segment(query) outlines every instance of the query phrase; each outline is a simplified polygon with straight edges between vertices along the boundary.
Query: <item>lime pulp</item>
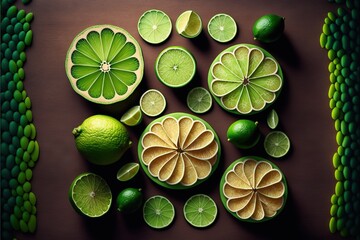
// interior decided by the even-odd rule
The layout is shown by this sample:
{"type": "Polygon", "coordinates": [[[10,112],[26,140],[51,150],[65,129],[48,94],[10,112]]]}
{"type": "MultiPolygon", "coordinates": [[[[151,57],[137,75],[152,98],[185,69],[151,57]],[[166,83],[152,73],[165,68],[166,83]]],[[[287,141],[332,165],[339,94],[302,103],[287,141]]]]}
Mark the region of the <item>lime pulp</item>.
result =
{"type": "Polygon", "coordinates": [[[290,148],[290,141],[288,137],[284,132],[280,131],[272,131],[265,137],[264,144],[265,151],[266,151],[268,155],[275,158],[279,158],[285,156],[288,152],[290,148]]]}
{"type": "Polygon", "coordinates": [[[237,26],[235,21],[230,15],[226,14],[217,14],[211,18],[208,24],[208,31],[211,37],[215,40],[219,42],[224,43],[231,41],[236,35],[237,31],[237,26]]]}
{"type": "Polygon", "coordinates": [[[187,96],[187,106],[188,106],[190,110],[196,113],[204,113],[208,111],[211,108],[212,104],[212,99],[210,94],[208,90],[202,87],[196,87],[189,91],[188,95],[187,96]]]}
{"type": "Polygon", "coordinates": [[[154,10],[149,10],[144,13],[139,19],[138,24],[138,31],[141,37],[147,42],[154,44],[158,44],[163,42],[170,36],[172,28],[172,24],[169,16],[162,11],[153,9],[154,10]]]}
{"type": "Polygon", "coordinates": [[[171,224],[174,218],[175,214],[175,210],[173,204],[166,198],[162,196],[158,195],[151,197],[144,203],[143,210],[143,217],[146,223],[151,227],[157,229],[165,228],[171,224]]]}
{"type": "Polygon", "coordinates": [[[200,227],[198,228],[206,227],[210,225],[215,221],[217,214],[217,207],[214,201],[208,196],[204,194],[198,194],[189,198],[186,202],[183,210],[185,218],[189,224],[190,224],[195,227],[200,227]]]}
{"type": "Polygon", "coordinates": [[[149,89],[141,96],[140,101],[140,107],[143,113],[147,115],[147,116],[154,117],[159,115],[165,110],[166,104],[166,100],[163,94],[159,91],[155,89],[149,89]]]}

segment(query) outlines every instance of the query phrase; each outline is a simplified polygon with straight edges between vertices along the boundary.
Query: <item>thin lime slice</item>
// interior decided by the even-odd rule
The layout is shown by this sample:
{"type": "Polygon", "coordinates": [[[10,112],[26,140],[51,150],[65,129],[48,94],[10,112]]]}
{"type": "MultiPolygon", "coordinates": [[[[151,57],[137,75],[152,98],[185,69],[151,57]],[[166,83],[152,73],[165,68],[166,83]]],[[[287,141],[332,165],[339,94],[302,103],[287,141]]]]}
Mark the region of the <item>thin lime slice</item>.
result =
{"type": "Polygon", "coordinates": [[[147,42],[153,44],[158,44],[163,42],[170,36],[172,28],[172,24],[170,19],[168,15],[163,12],[162,10],[149,10],[144,13],[139,19],[138,24],[138,31],[141,37],[147,42]]]}
{"type": "Polygon", "coordinates": [[[76,177],[73,181],[70,187],[69,192],[69,199],[72,205],[77,211],[86,216],[91,217],[99,217],[107,213],[111,206],[112,199],[112,195],[111,190],[109,186],[104,179],[97,175],[92,173],[83,173],[76,177]]]}
{"type": "Polygon", "coordinates": [[[214,16],[209,20],[208,27],[208,31],[210,36],[215,40],[219,42],[224,43],[231,41],[236,35],[237,31],[237,25],[235,21],[230,15],[221,13],[214,16]]]}
{"type": "Polygon", "coordinates": [[[139,164],[134,162],[130,162],[124,165],[118,170],[117,175],[117,179],[120,181],[128,181],[132,179],[138,173],[139,169],[139,164]]]}
{"type": "Polygon", "coordinates": [[[159,91],[155,89],[149,89],[141,96],[140,101],[140,107],[143,113],[147,115],[147,116],[154,117],[159,115],[165,110],[166,104],[166,100],[163,94],[159,91]]]}
{"type": "Polygon", "coordinates": [[[166,198],[162,196],[158,195],[151,197],[144,203],[143,210],[143,217],[146,223],[151,227],[157,229],[165,228],[171,224],[174,218],[175,214],[175,210],[173,204],[166,198]]]}
{"type": "Polygon", "coordinates": [[[268,124],[269,128],[274,129],[278,126],[279,120],[279,118],[277,112],[273,109],[268,113],[267,118],[267,126],[268,124]]]}
{"type": "Polygon", "coordinates": [[[162,83],[170,87],[181,87],[189,83],[193,78],[195,74],[196,70],[196,62],[192,54],[186,49],[182,47],[176,46],[172,46],[165,49],[161,52],[157,58],[155,65],[155,71],[158,78],[162,83]]]}
{"type": "Polygon", "coordinates": [[[142,113],[141,109],[139,105],[138,105],[131,108],[123,114],[120,120],[123,123],[129,126],[135,126],[142,122],[142,113]]]}
{"type": "Polygon", "coordinates": [[[196,12],[191,10],[186,10],[188,11],[183,12],[178,18],[176,22],[176,29],[179,34],[184,37],[189,38],[194,38],[198,36],[201,32],[202,30],[202,21],[200,16],[196,12]]]}
{"type": "Polygon", "coordinates": [[[284,132],[280,131],[272,131],[265,137],[264,144],[265,151],[266,151],[268,155],[275,158],[279,158],[285,156],[288,152],[290,148],[290,141],[288,137],[284,132]]]}
{"type": "Polygon", "coordinates": [[[204,194],[198,194],[189,198],[186,202],[183,210],[185,218],[192,226],[201,228],[206,227],[210,225],[215,221],[217,214],[217,207],[215,202],[208,196],[204,194]]]}
{"type": "Polygon", "coordinates": [[[187,106],[188,106],[190,110],[196,113],[204,113],[208,111],[211,108],[212,104],[212,98],[208,90],[202,87],[197,87],[195,88],[191,89],[187,96],[187,106]]]}

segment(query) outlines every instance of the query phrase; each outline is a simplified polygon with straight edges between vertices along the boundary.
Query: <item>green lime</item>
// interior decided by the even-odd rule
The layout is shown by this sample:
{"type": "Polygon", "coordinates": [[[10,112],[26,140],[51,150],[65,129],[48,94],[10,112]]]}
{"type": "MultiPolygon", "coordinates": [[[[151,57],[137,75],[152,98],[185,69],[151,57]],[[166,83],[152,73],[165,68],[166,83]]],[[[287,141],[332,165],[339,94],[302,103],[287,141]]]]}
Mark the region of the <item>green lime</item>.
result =
{"type": "Polygon", "coordinates": [[[119,160],[132,143],[130,140],[129,134],[125,126],[119,121],[111,116],[103,115],[93,115],[84,120],[80,126],[74,128],[72,132],[75,138],[76,147],[83,156],[89,161],[98,165],[109,165],[119,160]]]}
{"type": "Polygon", "coordinates": [[[162,11],[153,9],[154,10],[149,10],[144,13],[139,19],[138,24],[138,31],[141,37],[147,42],[154,44],[158,44],[163,42],[170,36],[172,28],[172,24],[169,16],[162,11]]]}
{"type": "Polygon", "coordinates": [[[264,141],[264,146],[266,153],[272,157],[277,158],[278,158],[282,157],[287,154],[290,148],[290,141],[288,137],[284,132],[280,131],[271,131],[273,132],[268,133],[264,141]]]}
{"type": "Polygon", "coordinates": [[[188,10],[179,15],[177,19],[176,24],[176,29],[179,34],[184,37],[189,38],[194,38],[198,36],[201,32],[202,30],[202,22],[201,18],[196,12],[191,10],[188,10]]]}
{"type": "Polygon", "coordinates": [[[215,221],[217,214],[217,208],[216,204],[213,200],[213,199],[208,196],[204,194],[196,194],[188,199],[185,204],[183,210],[185,218],[192,226],[201,228],[206,227],[210,225],[215,221]]]}
{"type": "Polygon", "coordinates": [[[121,118],[120,117],[120,121],[128,126],[135,126],[141,123],[142,119],[142,113],[141,109],[139,105],[138,105],[131,108],[123,114],[121,118]]]}
{"type": "Polygon", "coordinates": [[[163,94],[159,91],[155,89],[150,89],[143,93],[143,94],[140,99],[140,107],[142,111],[142,112],[148,116],[153,117],[160,115],[165,109],[166,105],[166,100],[163,94]]]}
{"type": "Polygon", "coordinates": [[[101,104],[110,104],[124,100],[129,97],[140,83],[142,79],[144,70],[144,64],[142,52],[140,46],[134,38],[125,29],[110,25],[97,25],[87,28],[76,36],[70,46],[66,56],[65,64],[66,74],[70,81],[72,88],[80,95],[90,101],[101,104]]]}
{"type": "Polygon", "coordinates": [[[74,209],[80,213],[89,217],[99,217],[105,214],[110,209],[112,200],[112,195],[111,190],[109,186],[104,179],[97,175],[92,173],[83,173],[76,177],[73,181],[70,187],[69,192],[69,199],[74,209]]]}
{"type": "Polygon", "coordinates": [[[118,170],[117,175],[117,179],[120,181],[127,181],[131,179],[138,173],[139,169],[139,165],[138,163],[130,162],[124,165],[118,170]]]}
{"type": "Polygon", "coordinates": [[[215,40],[219,42],[224,43],[231,41],[236,35],[237,31],[237,26],[235,21],[230,15],[221,13],[217,14],[210,19],[208,23],[208,31],[210,36],[215,40]]]}
{"type": "Polygon", "coordinates": [[[181,87],[189,83],[193,78],[195,74],[196,70],[196,63],[195,59],[191,53],[183,47],[175,46],[170,46],[162,51],[159,55],[156,60],[155,67],[155,71],[158,78],[162,83],[170,87],[181,87]]]}
{"type": "Polygon", "coordinates": [[[158,195],[157,195],[147,199],[148,200],[144,203],[143,210],[143,217],[145,221],[149,226],[153,228],[158,229],[164,228],[170,225],[174,219],[175,215],[175,210],[173,204],[166,198],[162,196],[158,195]]]}
{"type": "Polygon", "coordinates": [[[188,95],[187,96],[187,105],[190,109],[192,111],[196,113],[204,113],[208,111],[211,108],[212,104],[212,99],[210,94],[208,90],[202,87],[196,87],[189,91],[188,95]]]}
{"type": "Polygon", "coordinates": [[[258,40],[262,42],[269,43],[277,41],[282,35],[284,30],[285,24],[284,17],[279,16],[274,14],[266,14],[257,19],[253,25],[252,31],[255,40],[258,40]]]}
{"type": "Polygon", "coordinates": [[[260,138],[260,133],[258,127],[258,122],[255,122],[251,120],[243,119],[241,119],[234,122],[228,127],[227,134],[228,141],[232,143],[237,147],[243,149],[247,149],[252,147],[255,146],[258,142],[260,138]]]}
{"type": "Polygon", "coordinates": [[[267,126],[268,124],[269,128],[274,129],[278,126],[279,120],[279,118],[277,112],[273,109],[268,113],[267,118],[267,126]]]}
{"type": "Polygon", "coordinates": [[[141,189],[133,188],[126,188],[120,192],[117,197],[117,207],[118,211],[119,211],[126,214],[130,214],[135,212],[141,207],[143,200],[143,195],[141,191],[141,189]]]}

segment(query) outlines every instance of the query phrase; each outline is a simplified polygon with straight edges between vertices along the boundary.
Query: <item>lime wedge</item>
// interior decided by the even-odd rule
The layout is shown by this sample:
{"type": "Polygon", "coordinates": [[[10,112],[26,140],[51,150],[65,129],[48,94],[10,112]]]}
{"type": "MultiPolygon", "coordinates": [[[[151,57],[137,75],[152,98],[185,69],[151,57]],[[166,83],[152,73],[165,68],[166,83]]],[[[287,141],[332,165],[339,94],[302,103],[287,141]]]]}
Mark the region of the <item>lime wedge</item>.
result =
{"type": "Polygon", "coordinates": [[[212,99],[210,94],[208,90],[202,87],[197,87],[190,90],[190,91],[187,96],[187,105],[191,111],[192,111],[196,113],[204,113],[208,111],[211,108],[212,104],[212,99]]]}
{"type": "Polygon", "coordinates": [[[131,108],[123,114],[120,120],[123,123],[129,126],[135,126],[142,122],[142,112],[139,105],[138,105],[131,108]]]}
{"type": "Polygon", "coordinates": [[[163,94],[159,91],[155,89],[149,89],[141,96],[140,101],[140,107],[143,113],[147,115],[147,116],[154,117],[159,115],[165,110],[166,104],[166,100],[163,94]]]}
{"type": "Polygon", "coordinates": [[[162,10],[149,10],[144,13],[139,19],[138,24],[138,31],[141,37],[147,42],[153,44],[158,44],[163,42],[170,36],[172,28],[172,24],[170,19],[168,15],[163,12],[162,10]]]}
{"type": "Polygon", "coordinates": [[[280,131],[271,131],[265,138],[264,142],[264,146],[265,150],[269,156],[276,158],[278,158],[282,157],[287,154],[290,148],[290,141],[288,137],[284,132],[280,131]]]}
{"type": "Polygon", "coordinates": [[[111,206],[112,198],[112,194],[109,186],[104,179],[97,175],[92,173],[83,173],[76,177],[73,181],[70,187],[69,192],[69,199],[71,203],[75,210],[84,215],[90,217],[99,217],[107,213],[111,206]]]}
{"type": "Polygon", "coordinates": [[[217,214],[217,207],[214,201],[208,196],[204,194],[198,194],[189,198],[186,202],[183,210],[185,218],[192,226],[201,228],[206,227],[210,225],[215,221],[217,214]]]}
{"type": "Polygon", "coordinates": [[[176,29],[179,34],[184,37],[189,38],[194,38],[198,36],[201,33],[202,29],[202,21],[199,15],[195,12],[191,10],[186,10],[188,11],[183,12],[178,18],[176,22],[176,29]]]}
{"type": "Polygon", "coordinates": [[[150,198],[144,203],[143,210],[143,217],[145,221],[150,227],[158,229],[164,228],[170,225],[172,222],[174,218],[175,214],[175,210],[173,204],[166,198],[162,196],[158,195],[157,195],[150,198]]]}
{"type": "Polygon", "coordinates": [[[224,43],[231,41],[236,35],[237,31],[237,26],[235,21],[230,15],[221,13],[214,16],[209,20],[208,27],[208,31],[210,36],[215,40],[219,42],[224,43]]]}
{"type": "Polygon", "coordinates": [[[118,170],[117,175],[117,179],[120,181],[127,181],[131,179],[138,173],[139,169],[139,165],[138,163],[130,162],[124,165],[118,170]]]}
{"type": "Polygon", "coordinates": [[[278,126],[279,120],[279,118],[277,112],[273,109],[268,113],[267,118],[267,126],[268,124],[269,128],[274,129],[278,126]]]}

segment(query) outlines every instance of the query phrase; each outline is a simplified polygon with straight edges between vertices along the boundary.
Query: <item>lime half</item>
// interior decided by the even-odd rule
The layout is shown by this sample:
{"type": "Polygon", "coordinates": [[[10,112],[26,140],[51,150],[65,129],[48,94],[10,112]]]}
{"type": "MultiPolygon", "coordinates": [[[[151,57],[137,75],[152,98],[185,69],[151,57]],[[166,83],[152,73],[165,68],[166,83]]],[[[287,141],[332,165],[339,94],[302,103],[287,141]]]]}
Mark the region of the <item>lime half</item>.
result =
{"type": "Polygon", "coordinates": [[[92,173],[83,173],[76,177],[73,181],[70,187],[69,192],[69,199],[71,203],[75,210],[86,216],[91,217],[99,217],[107,213],[111,206],[112,198],[112,194],[109,186],[104,179],[97,175],[92,173]]]}
{"type": "Polygon", "coordinates": [[[186,202],[183,210],[185,218],[192,226],[202,228],[202,227],[206,227],[210,225],[215,221],[217,214],[217,207],[214,201],[208,196],[204,194],[198,194],[189,198],[186,202]]]}
{"type": "Polygon", "coordinates": [[[120,120],[123,123],[129,126],[135,126],[142,122],[142,112],[139,105],[138,105],[131,108],[123,114],[120,120]]]}
{"type": "Polygon", "coordinates": [[[175,210],[173,204],[166,198],[162,196],[158,195],[151,197],[144,203],[143,210],[143,217],[145,221],[150,227],[158,229],[164,228],[170,225],[172,222],[174,218],[175,214],[175,210]]]}
{"type": "Polygon", "coordinates": [[[148,116],[153,117],[160,115],[165,109],[166,105],[166,100],[163,94],[159,91],[155,89],[149,89],[141,96],[140,101],[140,105],[142,112],[148,116]]]}
{"type": "Polygon", "coordinates": [[[127,181],[131,179],[138,173],[139,169],[139,164],[134,162],[130,162],[124,165],[118,170],[117,175],[117,179],[120,181],[127,181]]]}
{"type": "Polygon", "coordinates": [[[196,87],[189,91],[188,95],[187,96],[187,105],[191,111],[195,112],[196,113],[204,113],[208,111],[211,108],[212,104],[212,99],[211,95],[208,90],[202,87],[196,87]]]}
{"type": "Polygon", "coordinates": [[[169,16],[160,10],[148,10],[139,18],[138,25],[138,31],[141,37],[147,42],[154,44],[158,44],[163,42],[170,36],[172,28],[172,24],[169,16]]]}
{"type": "Polygon", "coordinates": [[[277,158],[278,158],[282,157],[287,154],[290,148],[290,141],[288,137],[284,132],[280,131],[271,131],[265,138],[264,142],[264,146],[266,153],[272,157],[277,158]]]}
{"type": "Polygon", "coordinates": [[[183,12],[178,18],[176,22],[176,29],[179,34],[184,37],[189,38],[194,38],[198,36],[201,32],[202,30],[202,21],[200,16],[196,12],[191,10],[186,10],[188,11],[183,12]]]}
{"type": "Polygon", "coordinates": [[[231,41],[236,35],[237,31],[237,26],[235,21],[230,15],[221,13],[214,16],[209,20],[208,27],[208,31],[210,36],[215,40],[219,42],[224,43],[231,41]]]}

